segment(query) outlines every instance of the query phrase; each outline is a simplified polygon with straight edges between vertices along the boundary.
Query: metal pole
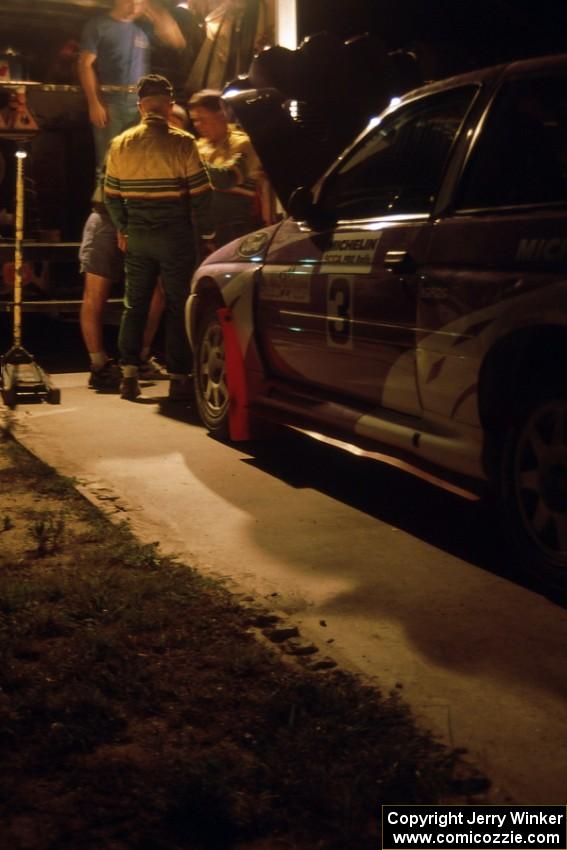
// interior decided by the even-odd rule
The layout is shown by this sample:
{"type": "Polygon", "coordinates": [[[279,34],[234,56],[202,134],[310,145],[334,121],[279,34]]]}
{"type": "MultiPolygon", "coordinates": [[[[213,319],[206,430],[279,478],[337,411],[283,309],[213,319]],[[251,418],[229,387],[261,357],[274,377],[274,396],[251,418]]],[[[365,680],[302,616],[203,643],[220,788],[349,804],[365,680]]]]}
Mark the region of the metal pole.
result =
{"type": "Polygon", "coordinates": [[[48,375],[36,364],[32,355],[21,346],[22,302],[22,246],[24,235],[24,160],[28,155],[22,149],[16,151],[17,164],[16,177],[15,244],[13,314],[13,330],[14,340],[13,347],[0,360],[0,382],[3,401],[10,408],[14,408],[19,400],[44,400],[52,404],[60,404],[60,391],[53,387],[48,375]]]}
{"type": "Polygon", "coordinates": [[[28,154],[24,151],[19,149],[15,154],[17,159],[16,184],[15,242],[14,281],[14,326],[13,330],[14,336],[13,344],[15,348],[21,347],[21,312],[22,290],[22,244],[24,232],[24,160],[28,154]]]}

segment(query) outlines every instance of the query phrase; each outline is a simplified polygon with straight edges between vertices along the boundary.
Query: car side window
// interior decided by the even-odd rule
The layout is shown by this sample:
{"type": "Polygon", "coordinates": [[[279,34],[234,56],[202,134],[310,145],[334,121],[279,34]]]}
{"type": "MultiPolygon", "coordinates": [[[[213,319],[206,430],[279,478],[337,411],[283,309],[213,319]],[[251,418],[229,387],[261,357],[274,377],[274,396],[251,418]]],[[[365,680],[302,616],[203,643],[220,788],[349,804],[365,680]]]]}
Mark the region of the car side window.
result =
{"type": "Polygon", "coordinates": [[[514,80],[504,84],[493,103],[467,163],[456,204],[457,210],[465,211],[478,209],[567,202],[567,80],[563,75],[514,80]]]}
{"type": "Polygon", "coordinates": [[[429,213],[437,195],[450,150],[477,89],[472,85],[429,96],[401,107],[378,123],[361,141],[329,177],[322,188],[320,200],[323,207],[338,214],[339,219],[372,217],[383,215],[410,213],[429,213]]]}

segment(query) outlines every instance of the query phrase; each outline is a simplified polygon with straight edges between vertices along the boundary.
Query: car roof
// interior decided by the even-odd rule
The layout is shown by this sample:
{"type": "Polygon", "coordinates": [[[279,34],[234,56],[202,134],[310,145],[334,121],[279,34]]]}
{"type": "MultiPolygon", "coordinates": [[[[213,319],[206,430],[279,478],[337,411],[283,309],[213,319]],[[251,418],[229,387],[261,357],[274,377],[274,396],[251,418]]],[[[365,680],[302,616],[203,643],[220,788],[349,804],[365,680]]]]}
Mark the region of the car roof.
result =
{"type": "Polygon", "coordinates": [[[567,54],[561,54],[549,55],[503,63],[430,82],[404,94],[400,101],[404,102],[425,95],[469,84],[485,84],[501,76],[543,72],[555,69],[567,69],[567,54]]]}

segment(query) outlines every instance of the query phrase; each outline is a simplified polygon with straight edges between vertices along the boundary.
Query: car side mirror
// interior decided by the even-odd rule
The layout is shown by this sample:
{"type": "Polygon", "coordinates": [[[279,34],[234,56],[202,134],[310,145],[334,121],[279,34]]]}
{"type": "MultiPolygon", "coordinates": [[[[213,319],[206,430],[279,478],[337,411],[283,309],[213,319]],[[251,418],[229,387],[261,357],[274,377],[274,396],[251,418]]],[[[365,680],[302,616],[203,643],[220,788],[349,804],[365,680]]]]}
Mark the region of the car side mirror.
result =
{"type": "Polygon", "coordinates": [[[311,227],[318,229],[322,229],[333,226],[336,222],[336,218],[332,216],[313,200],[313,195],[311,189],[301,186],[293,191],[289,199],[287,206],[289,214],[297,221],[305,221],[311,227]]]}
{"type": "Polygon", "coordinates": [[[302,221],[308,221],[312,218],[315,207],[312,192],[308,187],[300,186],[293,191],[288,202],[288,210],[290,214],[294,219],[302,221]]]}

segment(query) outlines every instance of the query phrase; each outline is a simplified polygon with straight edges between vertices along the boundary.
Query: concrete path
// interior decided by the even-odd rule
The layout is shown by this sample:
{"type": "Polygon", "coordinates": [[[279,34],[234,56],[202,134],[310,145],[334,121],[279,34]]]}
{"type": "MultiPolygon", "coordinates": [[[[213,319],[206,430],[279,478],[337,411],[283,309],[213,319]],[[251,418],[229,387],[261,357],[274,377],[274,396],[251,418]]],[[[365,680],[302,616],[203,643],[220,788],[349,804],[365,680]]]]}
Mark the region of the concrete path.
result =
{"type": "Polygon", "coordinates": [[[285,435],[259,448],[222,445],[209,437],[189,408],[168,409],[159,402],[168,384],[157,383],[143,391],[147,397],[135,404],[87,390],[84,372],[56,376],[62,395],[61,406],[21,404],[14,413],[2,409],[22,443],[62,473],[76,477],[91,495],[127,517],[142,540],[154,541],[204,572],[224,577],[231,586],[264,598],[271,607],[286,612],[302,633],[340,664],[369,676],[385,693],[396,687],[424,723],[451,745],[468,748],[472,760],[493,779],[492,802],[564,803],[567,784],[566,661],[567,611],[522,584],[514,575],[491,524],[479,507],[392,468],[349,455],[297,435],[285,435]]]}

